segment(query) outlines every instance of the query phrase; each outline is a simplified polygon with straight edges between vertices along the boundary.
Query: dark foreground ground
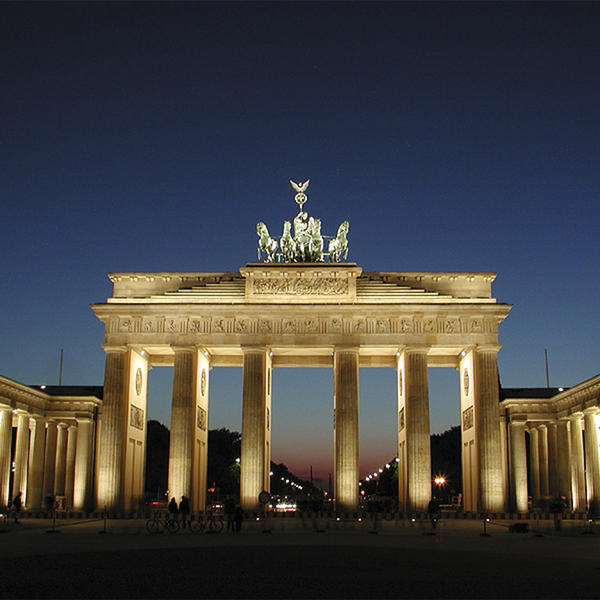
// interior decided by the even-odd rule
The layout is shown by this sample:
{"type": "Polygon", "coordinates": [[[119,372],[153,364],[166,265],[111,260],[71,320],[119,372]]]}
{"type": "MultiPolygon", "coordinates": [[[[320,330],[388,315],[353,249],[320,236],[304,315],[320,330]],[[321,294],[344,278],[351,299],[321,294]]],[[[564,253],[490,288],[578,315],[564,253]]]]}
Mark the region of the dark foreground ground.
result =
{"type": "Polygon", "coordinates": [[[227,534],[194,536],[183,532],[174,536],[148,536],[139,525],[128,529],[114,529],[109,535],[100,535],[92,527],[65,527],[61,535],[46,535],[43,527],[14,529],[0,537],[0,555],[2,559],[0,598],[465,598],[596,598],[600,596],[600,535],[516,535],[497,527],[490,537],[481,537],[479,528],[472,523],[443,527],[434,535],[425,535],[426,529],[398,529],[371,535],[366,531],[331,530],[321,534],[310,531],[281,531],[266,535],[248,529],[238,537],[227,534]]]}

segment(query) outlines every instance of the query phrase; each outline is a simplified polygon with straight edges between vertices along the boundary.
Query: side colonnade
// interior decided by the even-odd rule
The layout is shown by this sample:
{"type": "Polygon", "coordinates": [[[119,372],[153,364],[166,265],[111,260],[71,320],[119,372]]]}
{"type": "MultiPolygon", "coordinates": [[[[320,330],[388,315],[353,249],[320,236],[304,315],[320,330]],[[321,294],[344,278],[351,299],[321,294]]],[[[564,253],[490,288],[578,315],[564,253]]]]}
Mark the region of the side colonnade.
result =
{"type": "Polygon", "coordinates": [[[42,386],[29,387],[4,377],[0,376],[0,506],[6,506],[20,491],[23,507],[28,510],[37,510],[50,507],[56,498],[59,502],[59,508],[80,511],[91,510],[94,504],[93,487],[94,454],[97,418],[97,408],[101,402],[101,388],[94,387],[42,386]]]}
{"type": "Polygon", "coordinates": [[[526,512],[537,509],[545,511],[561,508],[576,513],[590,512],[595,515],[600,514],[600,459],[598,447],[600,442],[600,375],[566,390],[542,389],[546,397],[532,397],[531,390],[505,390],[505,397],[501,403],[502,414],[508,425],[510,488],[510,510],[517,512],[526,512]]]}

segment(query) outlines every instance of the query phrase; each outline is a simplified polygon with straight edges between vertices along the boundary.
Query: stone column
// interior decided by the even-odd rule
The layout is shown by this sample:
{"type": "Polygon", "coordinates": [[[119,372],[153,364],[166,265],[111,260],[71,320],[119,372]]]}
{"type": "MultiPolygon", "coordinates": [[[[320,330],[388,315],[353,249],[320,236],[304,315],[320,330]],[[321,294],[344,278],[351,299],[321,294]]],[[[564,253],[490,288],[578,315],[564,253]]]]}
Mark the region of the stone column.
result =
{"type": "Polygon", "coordinates": [[[408,347],[403,351],[404,367],[405,411],[404,416],[406,436],[407,507],[410,512],[425,512],[431,497],[431,473],[429,408],[427,362],[428,347],[408,347]]]}
{"type": "Polygon", "coordinates": [[[479,488],[480,492],[479,509],[484,512],[504,512],[506,505],[506,494],[502,466],[502,457],[499,422],[499,393],[497,363],[498,346],[490,347],[480,346],[475,348],[474,356],[476,433],[479,451],[479,488]]]}
{"type": "Polygon", "coordinates": [[[207,474],[208,442],[209,398],[209,384],[210,360],[208,350],[199,350],[197,354],[197,376],[198,384],[196,390],[195,445],[193,467],[192,487],[193,491],[191,502],[192,510],[206,510],[207,474]]]}
{"type": "Polygon", "coordinates": [[[123,506],[123,484],[124,458],[125,452],[128,403],[127,385],[128,381],[128,353],[126,347],[106,347],[105,376],[104,382],[103,401],[99,417],[100,421],[96,468],[97,486],[97,505],[101,510],[105,507],[115,510],[121,510],[123,506]]]}
{"type": "Polygon", "coordinates": [[[528,508],[527,465],[526,449],[525,442],[525,421],[511,420],[509,429],[510,443],[510,477],[512,494],[511,503],[511,509],[519,513],[527,512],[528,508]]]}
{"type": "Polygon", "coordinates": [[[9,491],[11,467],[12,425],[13,414],[11,409],[2,409],[0,412],[0,508],[6,507],[9,500],[9,491]]]}
{"type": "Polygon", "coordinates": [[[14,457],[15,469],[13,479],[13,487],[12,494],[14,498],[20,491],[23,492],[23,502],[25,501],[27,490],[27,474],[28,458],[29,436],[29,417],[27,414],[19,413],[18,417],[17,432],[14,457]]]}
{"type": "Polygon", "coordinates": [[[67,425],[64,423],[59,423],[57,433],[57,441],[55,467],[54,494],[56,496],[65,496],[66,470],[67,439],[68,435],[67,425]]]}
{"type": "Polygon", "coordinates": [[[573,506],[570,471],[571,457],[569,433],[569,424],[567,419],[563,419],[558,422],[557,431],[557,450],[558,472],[558,495],[565,498],[569,507],[572,509],[573,506]]]}
{"type": "Polygon", "coordinates": [[[540,475],[540,487],[541,497],[548,500],[549,494],[548,460],[548,430],[546,425],[541,425],[538,427],[539,435],[539,453],[540,475]]]}
{"type": "Polygon", "coordinates": [[[587,490],[588,510],[593,515],[600,515],[600,471],[598,441],[597,408],[591,408],[584,411],[585,434],[585,448],[586,468],[588,491],[587,490]]]}
{"type": "Polygon", "coordinates": [[[557,423],[550,423],[547,425],[548,439],[548,474],[549,496],[555,499],[559,494],[559,483],[558,460],[557,435],[557,423]]]}
{"type": "Polygon", "coordinates": [[[92,479],[91,467],[93,431],[93,427],[94,423],[92,419],[78,419],[78,426],[74,473],[73,500],[73,509],[77,511],[88,511],[92,508],[91,503],[92,479]]]}
{"type": "Polygon", "coordinates": [[[47,496],[54,496],[55,476],[56,453],[57,443],[57,423],[53,421],[49,421],[47,424],[46,440],[44,462],[43,496],[44,502],[47,496]]]}
{"type": "Polygon", "coordinates": [[[336,505],[336,509],[344,512],[356,510],[358,506],[359,494],[358,482],[359,478],[359,441],[358,437],[359,425],[358,407],[359,399],[358,379],[359,375],[359,359],[358,348],[343,348],[335,351],[334,356],[334,444],[335,484],[334,493],[336,505]]]}
{"type": "Polygon", "coordinates": [[[584,456],[582,420],[581,412],[570,416],[570,442],[572,462],[571,463],[571,486],[573,501],[573,512],[584,512],[586,507],[585,473],[584,456]]]}
{"type": "Polygon", "coordinates": [[[192,468],[194,444],[194,434],[196,407],[196,348],[192,347],[173,347],[175,355],[173,379],[170,440],[168,485],[170,498],[174,497],[179,504],[183,495],[189,498],[192,496],[192,468]]]}
{"type": "Polygon", "coordinates": [[[74,476],[75,464],[75,458],[78,432],[75,423],[68,426],[67,443],[65,476],[65,488],[66,504],[69,509],[72,509],[73,505],[74,476]]]}
{"type": "Polygon", "coordinates": [[[256,510],[259,506],[258,496],[268,482],[268,475],[270,468],[270,458],[267,451],[267,411],[269,407],[269,398],[268,381],[270,369],[270,357],[266,348],[244,347],[243,376],[242,425],[241,456],[240,493],[242,507],[246,510],[256,510]]]}
{"type": "Polygon", "coordinates": [[[44,418],[38,417],[34,417],[35,429],[33,435],[33,446],[30,451],[29,475],[27,489],[27,504],[30,509],[38,509],[42,507],[43,478],[44,474],[44,464],[45,446],[46,430],[44,418]]]}
{"type": "Polygon", "coordinates": [[[539,434],[537,428],[534,426],[530,426],[529,430],[530,440],[530,462],[531,482],[532,488],[531,493],[533,501],[536,503],[540,500],[541,495],[540,476],[539,449],[539,434]]]}

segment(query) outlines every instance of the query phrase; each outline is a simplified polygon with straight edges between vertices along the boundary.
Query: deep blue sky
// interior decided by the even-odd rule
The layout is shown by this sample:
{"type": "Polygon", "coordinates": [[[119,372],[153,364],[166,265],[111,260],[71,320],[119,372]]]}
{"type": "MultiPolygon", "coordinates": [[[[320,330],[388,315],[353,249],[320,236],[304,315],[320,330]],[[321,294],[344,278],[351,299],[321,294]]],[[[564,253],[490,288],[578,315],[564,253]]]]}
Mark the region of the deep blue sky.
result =
{"type": "MultiPolygon", "coordinates": [[[[0,4],[0,129],[2,216],[1,254],[0,373],[27,383],[57,382],[59,348],[65,348],[64,384],[97,384],[103,382],[102,328],[88,306],[111,295],[107,271],[233,271],[255,257],[255,222],[262,219],[275,231],[296,212],[288,179],[311,179],[307,209],[322,220],[329,235],[344,218],[350,221],[350,258],[366,270],[496,271],[495,297],[515,306],[501,328],[500,376],[504,386],[544,386],[543,349],[549,348],[551,385],[572,385],[599,372],[598,192],[600,188],[599,3],[346,4],[340,3],[0,4]]],[[[327,370],[279,371],[274,375],[273,456],[305,474],[311,462],[326,476],[331,458],[331,373],[327,370]]],[[[361,440],[363,473],[395,454],[393,372],[362,369],[361,374],[361,440]]],[[[216,369],[212,372],[210,426],[240,429],[241,369],[216,369]]],[[[455,371],[430,369],[433,432],[458,423],[458,383],[455,371]]],[[[169,424],[170,368],[151,372],[150,416],[169,424]]]]}

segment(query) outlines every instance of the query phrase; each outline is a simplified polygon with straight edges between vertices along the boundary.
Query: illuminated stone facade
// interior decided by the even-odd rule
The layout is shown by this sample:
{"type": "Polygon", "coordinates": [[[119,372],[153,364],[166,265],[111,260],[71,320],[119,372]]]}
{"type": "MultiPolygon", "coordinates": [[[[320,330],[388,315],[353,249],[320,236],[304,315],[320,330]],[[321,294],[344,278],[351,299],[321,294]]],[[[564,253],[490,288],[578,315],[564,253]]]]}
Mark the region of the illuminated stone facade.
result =
{"type": "Polygon", "coordinates": [[[4,506],[21,490],[23,505],[30,510],[45,509],[45,498],[59,497],[60,508],[83,512],[91,510],[94,504],[93,491],[93,470],[97,425],[97,410],[101,402],[102,388],[62,386],[27,386],[0,375],[0,507],[4,506]],[[16,430],[14,446],[12,429],[16,430]]]}
{"type": "Polygon", "coordinates": [[[572,512],[590,512],[596,515],[600,514],[600,461],[599,457],[600,401],[600,374],[567,390],[549,388],[504,390],[501,405],[501,422],[506,424],[508,445],[508,464],[510,499],[510,509],[515,512],[527,512],[529,495],[532,499],[533,507],[548,510],[558,497],[572,512]],[[529,440],[529,457],[526,452],[526,436],[529,440]]]}
{"type": "MultiPolygon", "coordinates": [[[[280,367],[331,367],[334,375],[333,423],[335,499],[340,510],[352,510],[358,506],[359,453],[358,384],[359,367],[389,367],[398,370],[398,426],[401,510],[425,511],[431,492],[427,367],[455,367],[461,374],[461,405],[463,415],[471,415],[463,422],[463,461],[465,510],[503,511],[507,495],[501,428],[497,371],[498,328],[511,306],[497,303],[490,293],[494,273],[364,273],[355,263],[251,263],[236,273],[111,273],[113,297],[91,307],[105,326],[106,371],[97,468],[97,504],[130,509],[143,490],[144,431],[135,427],[134,413],[145,415],[147,368],[163,365],[174,365],[169,484],[170,496],[189,495],[194,509],[204,509],[206,482],[206,432],[198,424],[207,422],[209,370],[221,366],[243,366],[241,496],[244,508],[256,509],[260,491],[269,490],[271,370],[280,367]]],[[[138,419],[145,428],[145,416],[138,419]]]]}

